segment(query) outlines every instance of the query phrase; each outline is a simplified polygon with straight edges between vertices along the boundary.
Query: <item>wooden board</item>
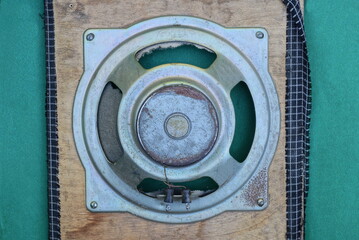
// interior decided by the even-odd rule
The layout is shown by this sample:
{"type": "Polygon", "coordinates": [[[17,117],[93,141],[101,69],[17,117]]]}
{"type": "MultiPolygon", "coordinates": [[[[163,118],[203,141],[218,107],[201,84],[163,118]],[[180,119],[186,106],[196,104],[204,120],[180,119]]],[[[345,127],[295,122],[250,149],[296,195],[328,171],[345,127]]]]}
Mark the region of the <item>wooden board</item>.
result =
{"type": "Polygon", "coordinates": [[[141,0],[124,0],[120,1],[112,0],[101,1],[93,0],[55,0],[54,12],[55,16],[55,26],[56,62],[58,86],[58,120],[60,169],[61,227],[62,239],[196,239],[284,239],[286,230],[286,207],[284,137],[285,64],[286,18],[285,7],[281,0],[156,0],[149,1],[141,0]],[[205,221],[191,224],[164,224],[145,220],[127,213],[90,213],[85,206],[85,180],[84,171],[76,151],[72,131],[72,108],[75,92],[83,71],[83,52],[82,39],[84,31],[89,28],[123,28],[146,19],[164,15],[189,15],[208,19],[227,27],[265,27],[269,33],[269,68],[280,96],[281,112],[281,123],[282,127],[278,149],[270,168],[269,179],[270,204],[266,210],[257,212],[227,212],[205,221]]]}

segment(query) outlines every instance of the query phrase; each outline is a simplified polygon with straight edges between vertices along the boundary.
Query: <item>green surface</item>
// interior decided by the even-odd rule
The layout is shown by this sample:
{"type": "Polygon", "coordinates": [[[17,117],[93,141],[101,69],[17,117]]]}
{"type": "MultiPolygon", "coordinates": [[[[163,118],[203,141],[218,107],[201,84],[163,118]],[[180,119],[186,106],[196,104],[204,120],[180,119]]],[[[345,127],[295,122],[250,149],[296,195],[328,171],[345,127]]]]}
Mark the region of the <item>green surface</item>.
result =
{"type": "Polygon", "coordinates": [[[247,85],[243,82],[239,82],[231,91],[230,95],[234,106],[235,112],[235,131],[233,141],[229,149],[231,156],[239,162],[243,162],[246,158],[251,148],[253,142],[255,131],[256,123],[255,125],[256,118],[254,104],[252,97],[247,85]]]}
{"type": "Polygon", "coordinates": [[[167,48],[158,48],[149,52],[145,54],[139,59],[139,63],[146,69],[149,69],[162,64],[171,63],[182,63],[194,65],[201,68],[208,68],[213,62],[216,58],[216,54],[208,51],[204,49],[199,48],[193,45],[185,44],[187,45],[183,45],[167,48]]]}
{"type": "MultiPolygon", "coordinates": [[[[306,233],[307,239],[359,239],[359,231],[359,114],[358,98],[359,54],[359,0],[332,1],[316,0],[306,0],[305,18],[312,73],[313,89],[313,107],[311,133],[310,194],[308,199],[306,233]]],[[[43,0],[21,1],[0,0],[0,124],[0,239],[47,239],[46,144],[44,104],[45,89],[44,38],[43,22],[39,15],[43,13],[43,0]]]]}
{"type": "MultiPolygon", "coordinates": [[[[192,190],[203,190],[201,191],[210,190],[217,190],[219,186],[218,185],[212,178],[208,177],[202,177],[200,178],[192,181],[182,182],[178,182],[174,183],[170,182],[171,186],[171,187],[180,189],[185,188],[192,190]],[[174,186],[178,186],[179,187],[174,187],[174,186]]],[[[157,180],[150,178],[145,178],[137,187],[138,190],[145,193],[159,191],[169,187],[165,182],[157,180]]]]}
{"type": "Polygon", "coordinates": [[[43,21],[39,15],[43,13],[43,1],[37,0],[26,1],[2,0],[0,4],[0,135],[0,240],[30,239],[47,239],[47,197],[46,154],[45,101],[45,58],[43,21]]]}
{"type": "Polygon", "coordinates": [[[306,0],[305,19],[311,67],[313,103],[311,133],[310,184],[307,212],[306,236],[308,240],[325,239],[359,239],[359,118],[359,78],[359,0],[330,1],[320,0],[306,0]]]}

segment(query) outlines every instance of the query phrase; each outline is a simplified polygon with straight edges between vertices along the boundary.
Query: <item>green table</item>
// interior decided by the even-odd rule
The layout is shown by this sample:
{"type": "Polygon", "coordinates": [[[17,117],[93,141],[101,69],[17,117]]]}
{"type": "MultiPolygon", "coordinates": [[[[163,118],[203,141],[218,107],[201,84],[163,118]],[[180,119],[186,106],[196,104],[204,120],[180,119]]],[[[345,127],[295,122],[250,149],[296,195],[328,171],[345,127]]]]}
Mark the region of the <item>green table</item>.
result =
{"type": "Polygon", "coordinates": [[[39,0],[18,1],[14,0],[1,0],[0,5],[0,131],[0,239],[8,240],[15,239],[47,239],[47,180],[46,147],[45,96],[45,51],[44,46],[45,40],[43,19],[40,17],[43,12],[43,1],[39,0]]]}
{"type": "Polygon", "coordinates": [[[358,77],[359,73],[359,0],[330,1],[318,0],[306,0],[305,17],[309,54],[311,66],[313,106],[312,113],[311,138],[310,177],[310,189],[307,205],[306,233],[307,239],[359,239],[359,120],[359,81],[358,77]]]}

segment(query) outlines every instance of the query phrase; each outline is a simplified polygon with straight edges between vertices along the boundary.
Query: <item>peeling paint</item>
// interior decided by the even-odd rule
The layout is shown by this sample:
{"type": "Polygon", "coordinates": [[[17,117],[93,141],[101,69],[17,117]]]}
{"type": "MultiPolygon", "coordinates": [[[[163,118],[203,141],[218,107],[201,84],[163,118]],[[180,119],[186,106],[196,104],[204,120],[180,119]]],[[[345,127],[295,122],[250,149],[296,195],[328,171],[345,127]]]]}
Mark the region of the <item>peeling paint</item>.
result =
{"type": "Polygon", "coordinates": [[[195,46],[196,48],[205,50],[213,54],[214,54],[214,51],[206,47],[192,42],[180,41],[170,41],[168,42],[164,42],[148,46],[138,51],[135,55],[136,60],[138,61],[143,57],[146,55],[152,54],[155,51],[161,49],[172,49],[180,47],[180,46],[189,45],[195,46]]]}

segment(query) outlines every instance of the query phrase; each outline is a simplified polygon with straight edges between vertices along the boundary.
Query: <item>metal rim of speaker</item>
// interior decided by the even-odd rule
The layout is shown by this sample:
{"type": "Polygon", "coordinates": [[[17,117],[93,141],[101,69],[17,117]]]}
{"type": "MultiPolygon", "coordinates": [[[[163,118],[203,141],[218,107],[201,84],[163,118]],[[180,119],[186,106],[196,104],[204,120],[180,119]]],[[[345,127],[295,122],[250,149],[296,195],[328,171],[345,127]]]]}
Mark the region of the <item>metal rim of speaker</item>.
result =
{"type": "MultiPolygon", "coordinates": [[[[84,34],[84,72],[76,93],[73,112],[73,129],[75,142],[79,156],[86,171],[86,201],[88,209],[95,212],[128,212],[152,220],[171,223],[187,223],[206,219],[225,211],[234,210],[264,210],[268,203],[268,169],[275,152],[280,132],[280,111],[277,93],[273,82],[268,71],[268,35],[264,28],[226,28],[204,19],[184,16],[170,16],[151,19],[136,24],[126,29],[89,29],[84,34]],[[200,149],[210,149],[197,158],[181,162],[177,159],[178,164],[169,161],[167,155],[163,155],[163,149],[154,155],[150,154],[151,141],[157,137],[142,131],[141,124],[153,124],[143,109],[148,102],[162,102],[152,98],[165,90],[179,100],[178,89],[203,96],[202,100],[193,101],[185,94],[180,96],[190,105],[199,103],[198,110],[204,101],[213,112],[212,121],[208,120],[207,126],[213,126],[211,137],[205,140],[209,143],[200,149]],[[161,65],[150,69],[144,69],[137,61],[136,54],[147,47],[172,41],[191,43],[207,48],[215,52],[218,57],[207,70],[190,65],[173,63],[161,65]],[[234,134],[235,119],[233,103],[230,98],[230,90],[241,81],[245,81],[250,91],[255,105],[256,125],[253,143],[246,160],[240,164],[228,153],[234,134]],[[193,180],[205,176],[211,177],[220,187],[210,195],[192,200],[189,205],[178,201],[169,204],[155,198],[151,198],[139,192],[135,187],[145,178],[159,179],[164,181],[177,182],[193,180]],[[123,148],[123,154],[120,161],[113,163],[109,162],[101,146],[97,125],[97,113],[102,92],[108,82],[114,83],[123,93],[118,112],[117,125],[119,139],[123,148]],[[91,207],[91,202],[96,202],[96,208],[91,207]]],[[[173,138],[175,144],[189,137],[189,129],[199,122],[187,115],[195,116],[193,112],[174,107],[172,112],[168,110],[157,113],[159,126],[165,126],[161,132],[172,131],[168,136],[173,138]],[[185,130],[171,129],[173,122],[181,125],[185,130]],[[172,122],[167,123],[170,117],[172,122]]],[[[202,135],[197,132],[196,139],[202,135]]],[[[160,129],[156,126],[149,125],[155,129],[160,129]]]]}

